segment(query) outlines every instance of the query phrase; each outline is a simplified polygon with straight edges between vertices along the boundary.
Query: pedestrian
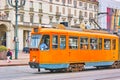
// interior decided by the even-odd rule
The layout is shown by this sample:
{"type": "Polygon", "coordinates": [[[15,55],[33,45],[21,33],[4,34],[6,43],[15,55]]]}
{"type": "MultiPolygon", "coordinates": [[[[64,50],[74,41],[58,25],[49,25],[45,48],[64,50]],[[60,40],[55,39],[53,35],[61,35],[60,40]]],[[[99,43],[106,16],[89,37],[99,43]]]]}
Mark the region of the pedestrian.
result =
{"type": "Polygon", "coordinates": [[[48,47],[44,41],[43,39],[40,45],[40,50],[47,50],[48,48],[48,47]]]}
{"type": "Polygon", "coordinates": [[[10,58],[12,61],[12,51],[10,49],[10,58]]]}
{"type": "Polygon", "coordinates": [[[10,60],[11,54],[10,49],[8,49],[7,53],[6,57],[7,55],[7,62],[10,63],[12,61],[10,60]]]}

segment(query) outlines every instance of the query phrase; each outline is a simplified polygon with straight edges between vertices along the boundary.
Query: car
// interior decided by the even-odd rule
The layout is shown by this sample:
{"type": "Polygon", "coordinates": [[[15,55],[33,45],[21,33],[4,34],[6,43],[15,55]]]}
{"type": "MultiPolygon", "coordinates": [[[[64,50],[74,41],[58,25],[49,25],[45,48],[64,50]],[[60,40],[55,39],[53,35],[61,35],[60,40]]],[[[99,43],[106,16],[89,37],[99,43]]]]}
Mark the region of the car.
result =
{"type": "Polygon", "coordinates": [[[29,47],[24,47],[23,50],[23,52],[28,53],[30,52],[29,47]]]}

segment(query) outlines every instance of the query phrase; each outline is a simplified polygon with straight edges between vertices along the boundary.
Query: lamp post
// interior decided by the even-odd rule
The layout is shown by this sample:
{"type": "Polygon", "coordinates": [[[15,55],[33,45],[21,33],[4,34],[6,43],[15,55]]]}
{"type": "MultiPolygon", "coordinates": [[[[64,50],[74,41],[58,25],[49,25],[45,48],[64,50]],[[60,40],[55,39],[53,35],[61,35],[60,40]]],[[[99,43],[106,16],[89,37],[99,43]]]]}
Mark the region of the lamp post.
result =
{"type": "Polygon", "coordinates": [[[15,47],[15,59],[18,59],[18,8],[23,7],[24,6],[26,1],[24,0],[18,0],[20,1],[16,0],[8,0],[9,5],[13,7],[14,9],[15,7],[15,29],[14,33],[15,47]],[[13,1],[14,1],[14,2],[13,3],[13,1]]]}

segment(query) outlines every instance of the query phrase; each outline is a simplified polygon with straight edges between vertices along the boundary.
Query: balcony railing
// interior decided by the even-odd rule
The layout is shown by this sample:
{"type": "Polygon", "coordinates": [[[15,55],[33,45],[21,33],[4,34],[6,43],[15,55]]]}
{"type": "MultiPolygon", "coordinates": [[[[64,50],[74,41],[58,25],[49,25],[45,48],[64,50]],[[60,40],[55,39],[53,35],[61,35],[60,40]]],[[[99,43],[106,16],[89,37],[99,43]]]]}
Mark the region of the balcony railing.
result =
{"type": "Polygon", "coordinates": [[[30,12],[34,12],[34,8],[30,8],[30,12]]]}
{"type": "Polygon", "coordinates": [[[21,7],[19,11],[20,13],[24,13],[24,7],[21,7]]]}
{"type": "Polygon", "coordinates": [[[39,13],[42,13],[42,9],[39,9],[39,13]]]}
{"type": "Polygon", "coordinates": [[[29,13],[30,15],[34,15],[34,8],[30,8],[30,12],[29,13]]]}
{"type": "Polygon", "coordinates": [[[72,18],[73,16],[73,14],[68,14],[68,18],[72,18]]]}
{"type": "Polygon", "coordinates": [[[56,12],[56,16],[59,17],[61,16],[61,12],[56,12]]]}

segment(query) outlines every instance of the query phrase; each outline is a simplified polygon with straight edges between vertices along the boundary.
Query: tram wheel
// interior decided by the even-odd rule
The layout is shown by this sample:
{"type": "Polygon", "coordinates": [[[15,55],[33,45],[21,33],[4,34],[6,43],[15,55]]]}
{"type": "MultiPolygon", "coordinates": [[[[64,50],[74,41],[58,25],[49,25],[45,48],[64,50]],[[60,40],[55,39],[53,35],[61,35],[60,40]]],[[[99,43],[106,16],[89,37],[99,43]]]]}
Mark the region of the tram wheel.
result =
{"type": "Polygon", "coordinates": [[[40,72],[40,68],[38,68],[38,72],[40,72]]]}

